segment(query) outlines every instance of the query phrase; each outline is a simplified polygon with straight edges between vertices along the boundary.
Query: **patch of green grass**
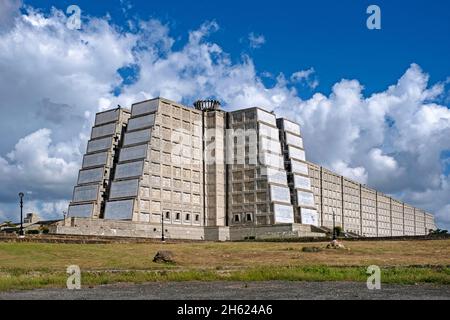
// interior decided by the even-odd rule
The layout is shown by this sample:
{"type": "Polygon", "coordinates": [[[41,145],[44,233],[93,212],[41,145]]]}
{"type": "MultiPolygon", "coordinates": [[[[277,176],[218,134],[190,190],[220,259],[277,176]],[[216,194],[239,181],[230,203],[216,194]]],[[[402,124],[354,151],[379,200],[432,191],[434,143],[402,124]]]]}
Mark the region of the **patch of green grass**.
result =
{"type": "MultiPolygon", "coordinates": [[[[279,268],[265,267],[226,271],[222,270],[199,270],[195,269],[180,271],[152,271],[86,272],[82,273],[82,287],[118,283],[133,283],[179,281],[213,281],[217,280],[228,281],[265,281],[274,280],[297,281],[350,281],[365,282],[368,276],[364,267],[334,267],[316,266],[304,267],[292,266],[279,268]]],[[[43,271],[37,272],[24,272],[20,270],[0,271],[0,291],[11,290],[19,290],[50,287],[62,287],[66,286],[67,275],[60,272],[43,271]]],[[[446,267],[434,268],[427,267],[421,268],[413,267],[382,268],[381,281],[385,283],[407,284],[424,283],[429,283],[445,285],[450,285],[450,268],[446,267]]]]}
{"type": "MultiPolygon", "coordinates": [[[[90,286],[122,282],[138,283],[160,281],[201,281],[224,280],[251,281],[274,280],[305,281],[367,281],[366,267],[370,265],[379,265],[382,270],[382,282],[387,283],[402,283],[406,284],[423,283],[450,284],[450,239],[431,241],[385,241],[343,242],[350,250],[324,250],[314,253],[302,252],[303,247],[313,245],[309,243],[262,243],[258,242],[226,243],[201,242],[195,243],[156,243],[136,244],[130,243],[90,244],[0,243],[0,290],[29,289],[47,287],[65,287],[68,275],[64,272],[69,265],[79,265],[82,271],[82,286],[90,286]],[[168,250],[174,253],[175,264],[158,264],[151,261],[158,250],[168,250]]],[[[324,248],[328,243],[313,243],[316,247],[324,248]]]]}
{"type": "MultiPolygon", "coordinates": [[[[347,281],[366,282],[369,275],[366,272],[366,268],[358,267],[330,267],[321,266],[317,267],[298,267],[276,268],[261,268],[248,270],[232,273],[229,280],[246,281],[284,280],[289,281],[347,281]]],[[[389,268],[382,269],[381,280],[384,283],[410,284],[421,283],[450,284],[450,268],[425,268],[403,267],[389,268]]]]}

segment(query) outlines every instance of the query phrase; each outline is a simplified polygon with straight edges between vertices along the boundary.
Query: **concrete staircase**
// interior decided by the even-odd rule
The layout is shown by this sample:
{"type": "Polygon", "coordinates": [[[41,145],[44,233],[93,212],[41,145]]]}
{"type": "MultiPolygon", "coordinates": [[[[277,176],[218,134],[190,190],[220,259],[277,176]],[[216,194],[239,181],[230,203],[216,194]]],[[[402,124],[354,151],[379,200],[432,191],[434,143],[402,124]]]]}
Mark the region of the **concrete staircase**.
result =
{"type": "Polygon", "coordinates": [[[298,233],[298,237],[301,238],[313,237],[311,238],[319,237],[326,237],[327,233],[322,230],[319,228],[311,225],[295,224],[293,226],[293,231],[295,231],[298,233]]]}

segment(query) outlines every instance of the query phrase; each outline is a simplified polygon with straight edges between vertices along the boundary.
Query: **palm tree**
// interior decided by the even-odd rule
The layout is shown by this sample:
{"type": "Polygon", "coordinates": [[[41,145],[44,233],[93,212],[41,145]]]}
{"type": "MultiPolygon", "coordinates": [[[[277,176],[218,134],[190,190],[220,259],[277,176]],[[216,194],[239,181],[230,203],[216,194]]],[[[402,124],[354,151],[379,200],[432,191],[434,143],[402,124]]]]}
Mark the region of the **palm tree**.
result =
{"type": "Polygon", "coordinates": [[[15,224],[11,221],[7,220],[9,221],[5,221],[3,224],[8,227],[14,227],[17,225],[15,224]]]}

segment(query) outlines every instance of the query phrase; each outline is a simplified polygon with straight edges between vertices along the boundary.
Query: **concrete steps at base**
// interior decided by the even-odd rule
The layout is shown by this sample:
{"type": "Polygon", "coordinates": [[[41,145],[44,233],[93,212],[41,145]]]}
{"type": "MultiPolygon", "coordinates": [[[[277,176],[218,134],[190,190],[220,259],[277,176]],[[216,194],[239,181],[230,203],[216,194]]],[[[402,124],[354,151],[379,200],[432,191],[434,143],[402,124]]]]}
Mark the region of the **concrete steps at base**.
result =
{"type": "MultiPolygon", "coordinates": [[[[246,225],[226,227],[204,227],[200,225],[186,225],[164,224],[166,240],[197,240],[220,241],[229,241],[277,239],[315,238],[324,237],[327,235],[319,231],[310,225],[292,224],[258,225],[246,225]]],[[[77,218],[70,218],[59,223],[50,231],[55,234],[74,235],[90,237],[94,236],[98,236],[120,238],[130,238],[159,239],[161,236],[161,226],[158,224],[152,224],[140,222],[122,221],[116,221],[99,219],[77,218]]]]}
{"type": "Polygon", "coordinates": [[[320,229],[314,226],[308,225],[294,224],[293,226],[293,230],[297,232],[299,237],[303,238],[308,237],[324,237],[326,236],[326,232],[324,232],[320,229]]]}

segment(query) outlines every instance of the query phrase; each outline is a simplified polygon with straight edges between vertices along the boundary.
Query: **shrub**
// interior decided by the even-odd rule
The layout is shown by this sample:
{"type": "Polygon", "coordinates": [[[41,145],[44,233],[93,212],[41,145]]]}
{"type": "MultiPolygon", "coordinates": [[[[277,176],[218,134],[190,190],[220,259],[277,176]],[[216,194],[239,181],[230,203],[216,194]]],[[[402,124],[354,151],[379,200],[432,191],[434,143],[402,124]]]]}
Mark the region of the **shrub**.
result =
{"type": "Polygon", "coordinates": [[[334,229],[336,236],[339,237],[342,233],[342,227],[340,226],[336,226],[334,229]]]}
{"type": "Polygon", "coordinates": [[[430,229],[429,231],[429,235],[446,235],[448,234],[448,230],[437,229],[435,230],[430,229]]]}
{"type": "Polygon", "coordinates": [[[40,232],[43,234],[48,234],[49,232],[49,228],[44,226],[41,226],[40,228],[40,232]]]}

